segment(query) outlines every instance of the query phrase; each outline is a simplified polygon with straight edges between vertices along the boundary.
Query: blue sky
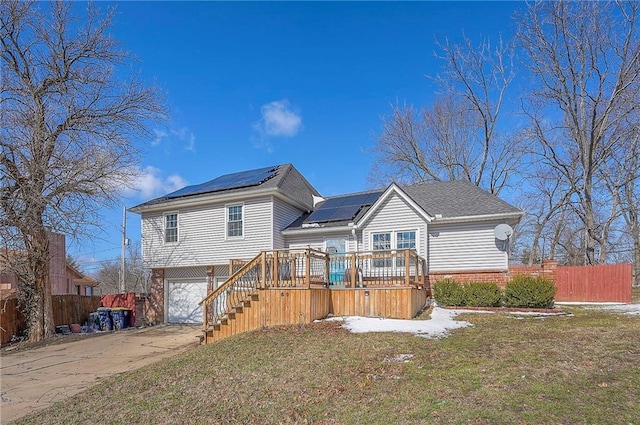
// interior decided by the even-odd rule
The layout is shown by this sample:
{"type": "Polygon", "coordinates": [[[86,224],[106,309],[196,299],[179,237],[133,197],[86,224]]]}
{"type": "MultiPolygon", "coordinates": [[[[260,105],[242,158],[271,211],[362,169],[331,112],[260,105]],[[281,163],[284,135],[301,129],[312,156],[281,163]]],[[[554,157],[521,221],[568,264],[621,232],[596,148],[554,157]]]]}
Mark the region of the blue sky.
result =
{"type": "MultiPolygon", "coordinates": [[[[146,144],[140,168],[143,173],[135,191],[127,193],[119,207],[103,210],[105,231],[93,240],[68,241],[68,249],[86,272],[95,271],[103,261],[119,258],[122,206],[130,207],[188,184],[200,183],[227,173],[292,162],[324,196],[371,189],[367,177],[375,156],[370,152],[381,129],[381,117],[390,111],[389,105],[398,101],[421,106],[431,102],[435,88],[426,75],[435,75],[443,64],[435,57],[435,40],[459,40],[464,32],[470,39],[509,37],[513,32],[512,14],[525,5],[518,2],[313,2],[100,2],[99,8],[117,6],[112,35],[136,56],[141,78],[162,86],[170,112],[169,122],[154,126],[154,139],[146,144]]],[[[140,240],[140,217],[130,213],[127,222],[129,239],[140,240]]]]}

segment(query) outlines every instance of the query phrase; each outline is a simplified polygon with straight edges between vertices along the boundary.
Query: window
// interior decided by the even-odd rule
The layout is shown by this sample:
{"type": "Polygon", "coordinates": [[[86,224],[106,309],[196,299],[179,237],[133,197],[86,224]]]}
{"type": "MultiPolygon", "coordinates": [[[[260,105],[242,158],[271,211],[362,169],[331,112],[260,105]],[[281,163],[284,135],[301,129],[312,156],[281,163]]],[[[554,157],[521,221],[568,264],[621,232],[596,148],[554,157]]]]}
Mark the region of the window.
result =
{"type": "Polygon", "coordinates": [[[178,240],[178,213],[165,214],[165,243],[176,243],[178,240]]]}
{"type": "MultiPolygon", "coordinates": [[[[416,249],[416,231],[395,231],[397,232],[376,233],[372,234],[372,251],[387,251],[384,255],[389,257],[387,258],[373,259],[373,267],[392,267],[391,250],[394,249],[416,249]]],[[[396,267],[404,267],[404,257],[396,257],[396,267]]]]}
{"type": "Polygon", "coordinates": [[[244,206],[240,205],[227,206],[227,237],[243,237],[243,207],[244,206]]]}
{"type": "MultiPolygon", "coordinates": [[[[396,249],[416,249],[416,231],[404,231],[402,232],[396,232],[396,249]]],[[[404,258],[397,258],[396,263],[396,267],[404,267],[404,258]]]]}
{"type": "MultiPolygon", "coordinates": [[[[372,236],[372,247],[373,251],[380,251],[384,250],[386,251],[391,250],[391,233],[374,233],[372,236]]],[[[373,259],[373,267],[391,267],[391,258],[384,258],[382,259],[373,259]]],[[[387,252],[386,255],[390,254],[387,252]]]]}

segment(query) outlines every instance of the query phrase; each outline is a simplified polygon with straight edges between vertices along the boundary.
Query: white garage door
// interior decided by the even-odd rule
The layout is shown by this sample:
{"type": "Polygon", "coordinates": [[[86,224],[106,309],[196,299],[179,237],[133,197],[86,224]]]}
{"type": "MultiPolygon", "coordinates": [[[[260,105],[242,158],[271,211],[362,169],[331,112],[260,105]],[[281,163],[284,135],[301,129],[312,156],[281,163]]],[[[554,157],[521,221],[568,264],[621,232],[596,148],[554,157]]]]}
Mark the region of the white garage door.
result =
{"type": "Polygon", "coordinates": [[[202,323],[202,307],[198,303],[207,296],[207,284],[203,281],[170,281],[168,284],[168,323],[202,323]]]}

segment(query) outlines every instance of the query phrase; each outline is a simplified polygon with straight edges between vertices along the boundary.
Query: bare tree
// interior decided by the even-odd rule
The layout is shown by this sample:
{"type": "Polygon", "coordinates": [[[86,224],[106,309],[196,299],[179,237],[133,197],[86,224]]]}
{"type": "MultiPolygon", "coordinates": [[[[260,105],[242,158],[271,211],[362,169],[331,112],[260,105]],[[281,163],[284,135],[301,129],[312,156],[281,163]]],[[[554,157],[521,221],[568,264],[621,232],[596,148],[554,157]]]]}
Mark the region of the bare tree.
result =
{"type": "Polygon", "coordinates": [[[29,300],[30,341],[36,341],[54,334],[51,306],[51,290],[48,278],[49,261],[48,230],[76,236],[85,226],[99,224],[98,207],[115,201],[120,189],[131,184],[138,158],[135,142],[150,137],[148,123],[165,115],[158,89],[143,85],[136,78],[126,79],[115,71],[131,59],[108,34],[113,12],[103,17],[93,4],[87,5],[87,18],[72,15],[70,2],[40,3],[9,0],[0,3],[0,56],[2,65],[0,164],[2,184],[0,194],[0,226],[3,230],[3,243],[24,250],[26,258],[22,276],[22,292],[29,300]]]}
{"type": "Polygon", "coordinates": [[[539,146],[537,150],[540,163],[550,168],[564,181],[572,194],[571,205],[583,224],[584,234],[584,262],[592,265],[606,260],[609,234],[620,215],[620,198],[618,189],[635,179],[619,178],[624,174],[614,168],[614,157],[626,157],[628,140],[637,137],[638,127],[626,125],[629,121],[638,123],[638,103],[640,91],[640,35],[636,23],[640,2],[567,2],[533,2],[520,18],[518,39],[525,53],[524,64],[533,77],[532,89],[525,95],[525,110],[531,121],[531,127],[539,146]],[[607,187],[605,175],[613,176],[615,180],[607,187]]]}
{"type": "Polygon", "coordinates": [[[392,113],[383,119],[383,130],[374,150],[378,157],[370,176],[376,182],[387,183],[391,180],[403,182],[451,180],[462,179],[468,180],[496,195],[510,183],[521,157],[521,151],[516,144],[519,139],[509,137],[498,128],[506,93],[513,78],[513,48],[500,40],[496,47],[486,40],[475,47],[468,38],[464,37],[462,44],[452,44],[447,41],[439,45],[444,66],[443,73],[435,77],[434,81],[444,91],[431,106],[416,112],[412,106],[392,106],[392,113]]]}
{"type": "MultiPolygon", "coordinates": [[[[137,242],[127,247],[127,258],[125,264],[125,292],[134,292],[138,294],[145,294],[149,292],[150,275],[150,271],[146,269],[142,259],[140,244],[141,243],[137,242]]],[[[121,265],[119,260],[104,262],[96,274],[96,278],[99,282],[98,288],[101,294],[114,294],[120,291],[119,285],[120,281],[121,265]]]]}

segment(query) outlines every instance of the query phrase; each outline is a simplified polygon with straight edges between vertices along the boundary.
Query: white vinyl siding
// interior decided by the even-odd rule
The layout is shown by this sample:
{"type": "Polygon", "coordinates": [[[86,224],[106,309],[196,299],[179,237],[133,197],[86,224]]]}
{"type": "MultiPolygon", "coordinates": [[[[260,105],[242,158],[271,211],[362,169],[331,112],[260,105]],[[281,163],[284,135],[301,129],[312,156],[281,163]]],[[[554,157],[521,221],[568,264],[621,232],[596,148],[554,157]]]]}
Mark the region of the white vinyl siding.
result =
{"type": "Polygon", "coordinates": [[[163,244],[163,213],[143,214],[142,220],[143,234],[143,253],[145,262],[151,267],[164,267],[191,266],[229,263],[229,259],[251,259],[261,251],[273,249],[272,210],[272,197],[243,201],[243,220],[244,234],[242,238],[226,238],[227,204],[217,204],[186,208],[179,210],[180,228],[178,242],[170,245],[163,244]]]}
{"type": "MultiPolygon", "coordinates": [[[[426,252],[427,246],[425,236],[427,232],[427,222],[410,206],[398,195],[394,194],[385,201],[368,221],[363,229],[363,250],[370,251],[374,249],[373,242],[373,235],[383,233],[394,234],[393,239],[396,239],[397,233],[411,232],[415,232],[415,243],[419,255],[426,257],[426,252]]],[[[392,242],[391,249],[396,249],[396,242],[392,242]]]]}
{"type": "Polygon", "coordinates": [[[285,248],[285,239],[282,233],[283,230],[297,219],[303,212],[296,208],[277,198],[273,198],[273,215],[274,219],[273,224],[273,245],[274,249],[280,249],[285,248]]]}
{"type": "Polygon", "coordinates": [[[429,271],[481,270],[506,270],[508,266],[507,261],[507,254],[498,248],[493,231],[496,225],[500,223],[495,221],[488,222],[443,224],[432,223],[429,227],[429,271]]]}

